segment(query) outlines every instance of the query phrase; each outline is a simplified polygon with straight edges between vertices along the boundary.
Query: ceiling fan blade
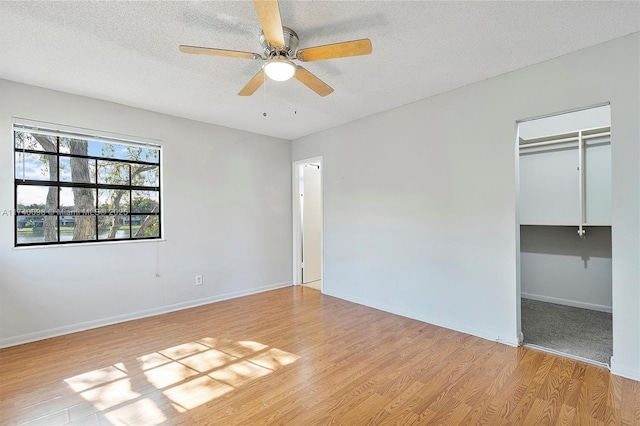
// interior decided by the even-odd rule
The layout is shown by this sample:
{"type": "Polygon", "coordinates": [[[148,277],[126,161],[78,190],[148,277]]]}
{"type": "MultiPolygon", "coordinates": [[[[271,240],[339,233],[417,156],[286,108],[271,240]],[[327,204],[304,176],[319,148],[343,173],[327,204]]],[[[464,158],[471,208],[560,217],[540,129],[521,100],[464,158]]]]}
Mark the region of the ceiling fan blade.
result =
{"type": "Polygon", "coordinates": [[[220,49],[192,46],[184,45],[180,45],[179,48],[181,52],[191,54],[197,54],[217,56],[221,56],[238,58],[245,59],[263,59],[259,54],[248,52],[220,49]]]}
{"type": "Polygon", "coordinates": [[[314,61],[337,58],[365,55],[371,54],[372,50],[372,45],[370,39],[360,39],[351,41],[338,43],[298,50],[296,55],[298,60],[305,61],[314,61]]]}
{"type": "Polygon", "coordinates": [[[254,0],[254,6],[258,15],[263,32],[268,43],[275,47],[284,47],[285,43],[280,14],[278,0],[254,0]]]}
{"type": "Polygon", "coordinates": [[[265,74],[261,69],[240,91],[238,94],[240,96],[251,96],[263,83],[265,79],[265,74]]]}
{"type": "Polygon", "coordinates": [[[323,97],[332,93],[335,90],[325,83],[316,76],[301,66],[297,66],[297,70],[295,75],[296,79],[304,84],[319,95],[323,97]]]}

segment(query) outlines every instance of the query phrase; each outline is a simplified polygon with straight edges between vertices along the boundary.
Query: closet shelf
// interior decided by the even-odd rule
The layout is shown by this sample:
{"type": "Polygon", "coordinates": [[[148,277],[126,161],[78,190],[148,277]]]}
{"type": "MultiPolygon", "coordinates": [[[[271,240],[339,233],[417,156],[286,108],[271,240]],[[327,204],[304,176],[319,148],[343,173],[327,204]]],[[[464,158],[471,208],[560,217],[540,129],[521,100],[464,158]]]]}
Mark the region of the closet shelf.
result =
{"type": "Polygon", "coordinates": [[[522,225],[571,226],[579,227],[578,234],[584,237],[584,227],[611,226],[611,129],[609,125],[519,140],[520,160],[519,164],[520,190],[520,217],[522,225]]]}
{"type": "MultiPolygon", "coordinates": [[[[581,224],[573,223],[520,223],[521,226],[543,226],[564,227],[579,227],[581,224]]],[[[591,223],[585,223],[581,225],[584,227],[609,227],[613,226],[609,223],[607,224],[591,223]]]]}
{"type": "Polygon", "coordinates": [[[578,142],[580,139],[585,140],[610,136],[610,126],[605,126],[578,131],[551,135],[527,139],[520,138],[519,145],[521,149],[539,146],[570,142],[578,142]]]}

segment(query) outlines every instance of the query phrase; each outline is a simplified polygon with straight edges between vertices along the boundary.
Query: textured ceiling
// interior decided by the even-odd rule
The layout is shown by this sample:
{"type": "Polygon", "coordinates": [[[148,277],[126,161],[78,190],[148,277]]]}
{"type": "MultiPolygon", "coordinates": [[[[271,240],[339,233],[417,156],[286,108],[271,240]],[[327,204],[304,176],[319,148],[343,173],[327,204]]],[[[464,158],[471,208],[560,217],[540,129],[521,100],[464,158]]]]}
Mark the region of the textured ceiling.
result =
{"type": "Polygon", "coordinates": [[[297,31],[302,48],[368,37],[373,43],[373,55],[305,63],[305,67],[334,88],[336,92],[322,99],[295,79],[282,83],[269,81],[251,97],[237,97],[237,93],[260,68],[261,61],[182,54],[177,45],[186,44],[262,53],[257,39],[260,29],[252,1],[142,2],[0,2],[0,78],[69,92],[210,123],[288,139],[293,139],[536,63],[640,30],[640,2],[520,1],[503,2],[487,1],[281,1],[282,24],[297,31]]]}

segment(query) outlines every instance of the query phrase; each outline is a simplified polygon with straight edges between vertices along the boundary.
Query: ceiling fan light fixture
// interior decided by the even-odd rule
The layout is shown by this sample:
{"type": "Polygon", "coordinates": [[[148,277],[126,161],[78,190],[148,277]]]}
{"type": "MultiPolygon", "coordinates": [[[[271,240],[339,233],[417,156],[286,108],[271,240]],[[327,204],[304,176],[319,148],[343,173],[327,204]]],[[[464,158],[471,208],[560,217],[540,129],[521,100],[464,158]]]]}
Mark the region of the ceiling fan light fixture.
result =
{"type": "Polygon", "coordinates": [[[266,75],[271,79],[275,81],[284,81],[288,80],[294,76],[296,72],[296,65],[290,61],[286,59],[280,57],[276,57],[269,60],[264,64],[263,69],[266,75]]]}
{"type": "Polygon", "coordinates": [[[253,0],[262,31],[258,38],[263,50],[263,54],[233,50],[183,45],[179,46],[180,51],[184,53],[227,57],[254,60],[266,61],[261,68],[238,93],[239,96],[252,96],[259,87],[265,83],[267,77],[275,81],[286,81],[295,76],[297,80],[320,96],[326,96],[335,91],[329,85],[303,67],[293,64],[293,60],[307,62],[372,54],[372,47],[370,39],[360,39],[306,48],[298,49],[299,38],[296,32],[290,28],[282,26],[279,5],[279,0],[253,0]]]}

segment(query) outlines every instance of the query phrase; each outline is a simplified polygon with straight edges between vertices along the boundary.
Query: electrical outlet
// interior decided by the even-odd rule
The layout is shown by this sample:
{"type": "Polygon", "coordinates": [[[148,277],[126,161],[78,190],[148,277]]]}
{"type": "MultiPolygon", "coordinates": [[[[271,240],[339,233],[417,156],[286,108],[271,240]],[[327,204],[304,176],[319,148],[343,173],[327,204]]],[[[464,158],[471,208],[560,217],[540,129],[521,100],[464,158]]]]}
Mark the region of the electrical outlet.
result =
{"type": "Polygon", "coordinates": [[[195,280],[196,287],[197,286],[203,285],[203,276],[201,275],[196,275],[195,280]]]}

